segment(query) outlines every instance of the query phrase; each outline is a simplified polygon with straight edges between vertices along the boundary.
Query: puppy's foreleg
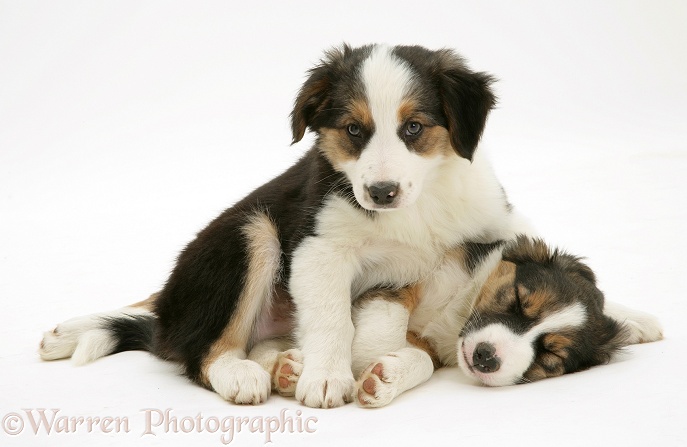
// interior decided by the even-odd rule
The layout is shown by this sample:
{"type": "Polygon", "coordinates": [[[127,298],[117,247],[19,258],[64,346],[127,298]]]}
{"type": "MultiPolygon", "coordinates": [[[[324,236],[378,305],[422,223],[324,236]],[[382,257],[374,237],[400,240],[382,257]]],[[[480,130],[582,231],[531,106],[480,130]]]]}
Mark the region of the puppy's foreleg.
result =
{"type": "Polygon", "coordinates": [[[293,255],[292,271],[289,284],[289,289],[297,311],[297,340],[303,354],[304,367],[296,389],[296,398],[305,405],[311,407],[328,408],[340,406],[351,400],[355,382],[351,370],[351,348],[354,332],[351,316],[351,286],[355,272],[359,269],[355,255],[349,252],[342,252],[341,247],[332,246],[325,240],[315,237],[310,237],[303,242],[293,255]]]}

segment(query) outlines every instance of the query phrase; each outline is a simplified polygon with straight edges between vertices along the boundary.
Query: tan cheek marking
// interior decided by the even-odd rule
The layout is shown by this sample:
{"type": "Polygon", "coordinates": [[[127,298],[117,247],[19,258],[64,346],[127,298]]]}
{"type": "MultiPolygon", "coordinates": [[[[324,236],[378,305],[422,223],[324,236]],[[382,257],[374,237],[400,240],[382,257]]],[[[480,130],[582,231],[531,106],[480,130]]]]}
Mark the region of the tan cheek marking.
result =
{"type": "Polygon", "coordinates": [[[255,322],[262,308],[269,299],[274,290],[274,284],[278,274],[280,262],[281,250],[276,228],[268,216],[262,213],[256,213],[242,229],[248,245],[248,270],[246,275],[242,292],[235,312],[217,340],[212,345],[202,364],[202,380],[209,385],[207,372],[212,363],[223,353],[234,350],[245,350],[253,331],[255,322]]]}
{"type": "Polygon", "coordinates": [[[340,170],[343,163],[357,159],[359,155],[359,148],[352,143],[346,129],[347,125],[355,123],[361,126],[365,129],[372,129],[374,125],[372,114],[366,101],[362,99],[353,99],[347,106],[348,115],[342,117],[336,125],[342,128],[320,128],[319,133],[318,146],[320,150],[335,168],[340,170]]]}
{"type": "Polygon", "coordinates": [[[454,153],[451,144],[449,131],[443,127],[436,125],[429,125],[430,120],[422,113],[418,111],[418,104],[416,100],[411,98],[407,98],[402,101],[397,113],[398,122],[403,123],[415,121],[423,125],[423,130],[421,135],[410,146],[418,155],[429,158],[441,155],[446,155],[454,153]]]}
{"type": "Polygon", "coordinates": [[[357,151],[350,141],[344,130],[340,129],[324,128],[319,130],[318,148],[334,167],[338,170],[343,163],[357,159],[357,151]]]}
{"type": "Polygon", "coordinates": [[[412,331],[408,331],[406,336],[407,342],[415,347],[424,351],[429,355],[432,361],[435,370],[441,367],[441,363],[435,349],[432,346],[427,339],[421,337],[416,333],[412,331]]]}
{"type": "Polygon", "coordinates": [[[499,291],[505,287],[510,287],[514,284],[516,267],[514,263],[506,261],[501,261],[497,267],[493,270],[485,282],[481,289],[476,302],[476,310],[483,312],[489,312],[500,307],[496,298],[499,291]]]}
{"type": "Polygon", "coordinates": [[[448,131],[440,126],[437,125],[433,126],[429,126],[424,128],[419,138],[410,145],[420,156],[429,158],[443,155],[445,156],[453,153],[453,152],[448,131]]]}

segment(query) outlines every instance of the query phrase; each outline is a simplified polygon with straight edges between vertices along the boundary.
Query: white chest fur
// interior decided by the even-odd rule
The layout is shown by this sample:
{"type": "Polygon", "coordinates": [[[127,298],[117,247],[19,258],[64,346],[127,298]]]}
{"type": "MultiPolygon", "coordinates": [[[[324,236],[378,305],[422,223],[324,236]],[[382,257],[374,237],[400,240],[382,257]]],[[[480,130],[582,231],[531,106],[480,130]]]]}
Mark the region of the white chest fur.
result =
{"type": "Polygon", "coordinates": [[[447,250],[465,240],[486,241],[509,237],[514,234],[513,216],[507,209],[503,192],[488,163],[479,155],[472,163],[457,157],[446,159],[430,180],[418,200],[410,206],[369,216],[345,199],[337,196],[330,197],[318,214],[315,239],[326,240],[334,255],[345,253],[342,258],[355,263],[352,288],[353,297],[374,285],[403,285],[423,279],[437,268],[442,261],[447,250]]]}

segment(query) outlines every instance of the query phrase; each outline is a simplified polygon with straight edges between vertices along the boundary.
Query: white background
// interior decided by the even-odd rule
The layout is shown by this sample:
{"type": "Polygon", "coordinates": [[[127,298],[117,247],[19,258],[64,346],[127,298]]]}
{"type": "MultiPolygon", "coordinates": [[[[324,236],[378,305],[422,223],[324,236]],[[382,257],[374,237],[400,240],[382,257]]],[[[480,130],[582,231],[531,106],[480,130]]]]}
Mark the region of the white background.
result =
{"type": "MultiPolygon", "coordinates": [[[[371,2],[91,1],[40,2],[0,0],[0,418],[22,409],[55,408],[68,417],[129,417],[131,433],[58,433],[33,435],[28,424],[22,434],[11,437],[0,428],[0,445],[222,445],[218,434],[164,432],[143,436],[145,408],[172,409],[177,417],[276,416],[285,408],[291,416],[318,417],[315,434],[276,434],[275,445],[664,445],[687,445],[687,428],[685,254],[687,146],[687,3],[679,1],[473,2],[371,2]],[[215,215],[291,164],[310,146],[311,138],[290,148],[288,113],[306,70],[317,62],[323,50],[345,41],[355,45],[374,42],[456,48],[474,68],[496,74],[499,105],[489,119],[481,150],[487,150],[512,201],[551,242],[587,258],[608,298],[658,315],[665,327],[665,341],[631,348],[622,359],[590,371],[529,385],[489,390],[469,382],[455,369],[440,370],[429,383],[402,396],[384,410],[364,410],[352,405],[333,410],[312,410],[276,396],[260,407],[236,407],[180,377],[173,366],[138,352],[116,355],[77,369],[67,361],[44,363],[35,354],[42,332],[68,317],[113,308],[142,299],[162,285],[178,251],[215,215]]],[[[264,445],[262,433],[237,433],[232,445],[264,445]]]]}

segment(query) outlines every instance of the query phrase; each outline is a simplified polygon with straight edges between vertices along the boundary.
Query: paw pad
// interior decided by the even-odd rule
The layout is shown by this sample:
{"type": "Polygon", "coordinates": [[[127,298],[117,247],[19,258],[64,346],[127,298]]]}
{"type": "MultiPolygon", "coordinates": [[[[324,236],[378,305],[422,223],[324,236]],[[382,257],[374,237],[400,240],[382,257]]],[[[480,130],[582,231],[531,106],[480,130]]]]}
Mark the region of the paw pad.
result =
{"type": "Polygon", "coordinates": [[[385,356],[381,361],[371,364],[360,376],[357,383],[357,392],[356,394],[359,405],[363,407],[380,407],[388,404],[397,394],[397,385],[394,373],[393,362],[398,357],[394,356],[385,356]]]}
{"type": "Polygon", "coordinates": [[[293,396],[303,367],[302,360],[302,354],[298,351],[294,349],[282,353],[278,356],[274,371],[273,382],[273,387],[280,395],[288,397],[293,396]]]}

